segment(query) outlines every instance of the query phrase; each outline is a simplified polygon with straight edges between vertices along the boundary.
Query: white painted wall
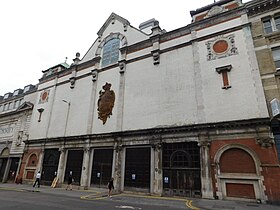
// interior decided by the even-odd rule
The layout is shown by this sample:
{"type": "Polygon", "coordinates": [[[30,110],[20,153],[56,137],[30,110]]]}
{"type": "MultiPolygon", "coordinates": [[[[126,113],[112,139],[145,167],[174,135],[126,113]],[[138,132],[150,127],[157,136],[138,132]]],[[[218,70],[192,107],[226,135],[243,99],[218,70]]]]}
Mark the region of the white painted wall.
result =
{"type": "MultiPolygon", "coordinates": [[[[63,136],[66,122],[67,106],[61,99],[65,99],[71,103],[67,127],[66,136],[87,134],[87,125],[91,116],[93,120],[92,133],[107,133],[119,131],[118,122],[123,122],[123,130],[133,130],[160,127],[176,126],[218,122],[265,117],[268,115],[260,78],[256,72],[258,70],[256,60],[253,55],[253,45],[248,44],[248,35],[245,30],[234,31],[235,43],[239,53],[228,57],[207,61],[207,48],[205,44],[208,40],[203,40],[197,43],[161,54],[159,65],[154,65],[152,57],[128,63],[124,75],[125,79],[124,98],[120,101],[120,78],[119,67],[113,68],[100,72],[96,82],[92,82],[92,77],[88,76],[76,81],[74,89],[70,89],[69,75],[59,79],[59,83],[67,80],[66,84],[58,85],[54,99],[55,81],[50,81],[39,86],[39,90],[46,88],[51,89],[49,102],[44,104],[38,104],[40,91],[33,112],[30,138],[45,138],[49,120],[51,120],[47,137],[56,137],[63,136]],[[116,97],[112,114],[104,126],[99,118],[98,120],[97,105],[100,90],[106,82],[110,83],[116,97]],[[228,74],[231,88],[226,90],[222,89],[222,76],[216,72],[216,68],[231,64],[233,68],[228,74]],[[45,108],[42,118],[42,122],[38,122],[38,108],[45,108]],[[96,88],[94,105],[90,105],[91,96],[93,88],[96,88]],[[123,104],[123,119],[116,119],[121,109],[118,108],[123,104]],[[93,115],[89,114],[93,108],[93,115]],[[201,106],[197,108],[201,100],[201,106]],[[54,103],[52,108],[52,99],[54,103]]],[[[147,38],[143,33],[129,26],[127,32],[123,32],[123,24],[116,20],[114,24],[110,24],[104,32],[102,39],[112,32],[119,32],[124,34],[128,41],[128,45],[147,38]]],[[[210,28],[200,29],[194,38],[211,34],[230,26],[225,22],[210,28]]],[[[160,49],[164,49],[191,40],[191,34],[161,44],[160,49]]],[[[95,42],[85,57],[82,62],[93,59],[99,42],[95,42]]],[[[148,53],[153,49],[149,48],[132,53],[127,56],[129,60],[148,53]]],[[[93,66],[76,73],[80,76],[89,73],[93,66]]],[[[236,26],[244,22],[236,19],[229,22],[236,26]]],[[[216,39],[212,36],[211,40],[216,39]]]]}

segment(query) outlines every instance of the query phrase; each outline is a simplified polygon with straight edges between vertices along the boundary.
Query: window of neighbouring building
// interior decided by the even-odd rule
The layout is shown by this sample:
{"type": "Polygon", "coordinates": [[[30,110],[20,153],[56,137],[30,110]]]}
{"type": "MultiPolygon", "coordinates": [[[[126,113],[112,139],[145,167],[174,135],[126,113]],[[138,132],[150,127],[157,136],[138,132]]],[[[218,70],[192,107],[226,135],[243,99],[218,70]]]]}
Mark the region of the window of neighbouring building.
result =
{"type": "Polygon", "coordinates": [[[280,134],[275,134],[274,136],[275,140],[274,138],[275,142],[275,145],[277,150],[279,162],[280,160],[280,134]]]}
{"type": "Polygon", "coordinates": [[[262,22],[263,22],[263,28],[265,33],[268,34],[276,31],[280,31],[280,15],[274,15],[276,16],[264,18],[262,22]]]}
{"type": "Polygon", "coordinates": [[[102,58],[102,65],[103,67],[114,63],[118,62],[119,56],[120,39],[115,38],[110,40],[104,45],[103,49],[102,58]]]}
{"type": "Polygon", "coordinates": [[[273,29],[272,31],[272,24],[270,19],[267,19],[263,21],[263,26],[265,33],[272,33],[273,29]]]}
{"type": "Polygon", "coordinates": [[[276,69],[280,69],[280,48],[273,48],[272,51],[273,58],[275,65],[276,69]]]}

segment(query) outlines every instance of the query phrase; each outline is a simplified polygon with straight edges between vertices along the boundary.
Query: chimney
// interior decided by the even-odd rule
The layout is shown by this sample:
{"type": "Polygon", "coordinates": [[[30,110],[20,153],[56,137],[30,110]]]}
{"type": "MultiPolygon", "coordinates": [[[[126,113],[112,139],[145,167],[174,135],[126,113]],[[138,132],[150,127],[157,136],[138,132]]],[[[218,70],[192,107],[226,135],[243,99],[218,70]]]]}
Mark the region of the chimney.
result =
{"type": "Polygon", "coordinates": [[[140,24],[139,27],[140,30],[147,34],[151,34],[152,32],[152,28],[157,27],[155,26],[159,26],[159,21],[158,21],[153,18],[154,19],[151,19],[140,24]]]}

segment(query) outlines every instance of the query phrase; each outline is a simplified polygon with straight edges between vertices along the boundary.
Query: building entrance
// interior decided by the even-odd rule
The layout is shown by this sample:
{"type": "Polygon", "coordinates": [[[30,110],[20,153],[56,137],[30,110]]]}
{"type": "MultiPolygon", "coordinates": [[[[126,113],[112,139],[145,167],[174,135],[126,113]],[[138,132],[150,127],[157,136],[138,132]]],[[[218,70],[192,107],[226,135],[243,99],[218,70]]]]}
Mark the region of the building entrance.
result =
{"type": "Polygon", "coordinates": [[[59,154],[60,156],[58,149],[47,149],[46,148],[43,162],[42,173],[42,184],[47,185],[51,185],[51,184],[55,177],[57,172],[59,160],[59,154]]]}
{"type": "Polygon", "coordinates": [[[0,182],[3,182],[4,175],[7,163],[7,158],[0,158],[0,182]]]}
{"type": "Polygon", "coordinates": [[[19,162],[20,158],[11,158],[11,163],[7,179],[8,182],[14,182],[16,177],[17,170],[19,165],[19,162]]]}
{"type": "Polygon", "coordinates": [[[201,195],[201,190],[200,167],[200,152],[196,142],[187,142],[189,143],[184,143],[164,144],[163,149],[163,180],[164,194],[170,196],[182,196],[193,197],[201,195]]]}
{"type": "Polygon", "coordinates": [[[73,184],[80,185],[81,174],[82,170],[83,156],[84,151],[82,150],[69,150],[68,153],[66,168],[65,172],[64,181],[65,182],[67,182],[70,171],[72,171],[72,176],[74,180],[73,184]]]}
{"type": "Polygon", "coordinates": [[[150,170],[151,154],[150,147],[146,147],[148,148],[127,148],[126,150],[125,167],[125,179],[124,184],[125,188],[143,188],[150,189],[150,170]]]}
{"type": "Polygon", "coordinates": [[[92,184],[99,187],[104,186],[106,186],[108,182],[112,176],[112,169],[113,153],[113,149],[94,149],[93,163],[92,167],[91,184],[92,184]]]}

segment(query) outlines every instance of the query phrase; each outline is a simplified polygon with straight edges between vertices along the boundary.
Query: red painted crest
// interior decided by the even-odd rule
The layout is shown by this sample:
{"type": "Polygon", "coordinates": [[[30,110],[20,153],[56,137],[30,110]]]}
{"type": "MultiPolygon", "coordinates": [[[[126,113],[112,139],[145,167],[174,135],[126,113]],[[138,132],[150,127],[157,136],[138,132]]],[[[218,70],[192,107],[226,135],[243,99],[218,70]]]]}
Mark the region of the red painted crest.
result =
{"type": "Polygon", "coordinates": [[[105,124],[108,118],[112,115],[112,111],[114,106],[115,98],[115,94],[113,90],[110,90],[111,86],[112,85],[106,82],[106,84],[102,87],[104,91],[100,90],[99,94],[98,105],[98,110],[97,108],[98,114],[98,119],[102,120],[103,124],[105,124]]]}

